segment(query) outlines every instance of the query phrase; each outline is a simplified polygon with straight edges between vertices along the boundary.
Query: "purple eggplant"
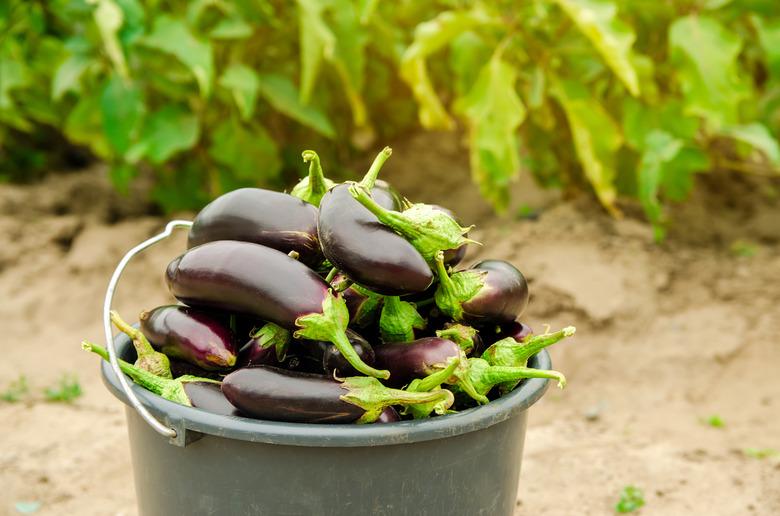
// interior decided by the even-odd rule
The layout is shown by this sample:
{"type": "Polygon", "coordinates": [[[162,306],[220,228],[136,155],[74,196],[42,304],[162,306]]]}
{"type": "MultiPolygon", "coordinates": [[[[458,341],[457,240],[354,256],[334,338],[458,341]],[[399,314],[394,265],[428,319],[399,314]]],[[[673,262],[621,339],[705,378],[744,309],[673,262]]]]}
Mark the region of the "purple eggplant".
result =
{"type": "Polygon", "coordinates": [[[216,317],[202,310],[176,305],[159,306],[151,311],[145,311],[140,314],[141,330],[154,347],[170,357],[181,359],[206,370],[219,370],[232,368],[235,364],[238,351],[232,331],[216,317]]]}
{"type": "Polygon", "coordinates": [[[437,253],[436,266],[439,279],[439,285],[435,297],[437,305],[446,314],[457,322],[464,321],[477,324],[494,323],[498,324],[511,322],[521,315],[527,306],[529,297],[528,284],[522,273],[509,263],[501,260],[486,260],[475,265],[470,269],[457,272],[450,276],[443,263],[443,253],[437,253]]]}
{"type": "MultiPolygon", "coordinates": [[[[378,221],[374,215],[356,201],[349,192],[350,185],[342,184],[331,189],[323,198],[320,205],[318,224],[318,234],[324,255],[335,267],[357,283],[379,294],[386,295],[398,295],[424,291],[433,282],[433,275],[424,258],[408,241],[378,221]]],[[[361,184],[370,189],[374,186],[376,175],[390,153],[386,148],[377,158],[361,184]]],[[[396,202],[385,190],[373,188],[371,193],[377,196],[377,203],[389,204],[396,202]]],[[[396,206],[385,207],[391,210],[396,206]]]]}
{"type": "Polygon", "coordinates": [[[385,423],[390,423],[397,422],[401,421],[401,418],[397,411],[391,406],[387,406],[382,412],[379,417],[374,423],[380,424],[385,423]]]}
{"type": "MultiPolygon", "coordinates": [[[[325,374],[330,376],[335,375],[339,377],[353,376],[359,374],[344,358],[337,348],[330,342],[322,341],[318,341],[306,347],[310,353],[321,361],[322,369],[325,374]]],[[[373,366],[375,362],[375,354],[372,347],[366,339],[351,329],[347,329],[346,334],[349,341],[355,351],[366,364],[373,366]]]]}
{"type": "Polygon", "coordinates": [[[212,380],[221,381],[227,373],[229,371],[208,371],[190,363],[182,360],[170,359],[170,365],[173,378],[177,378],[181,376],[193,376],[211,379],[212,380]]]}
{"type": "Polygon", "coordinates": [[[300,373],[268,366],[256,366],[238,370],[228,375],[222,383],[222,391],[231,403],[248,416],[262,419],[306,423],[370,423],[379,418],[384,408],[393,405],[407,405],[448,400],[451,406],[452,393],[443,389],[424,393],[414,393],[388,388],[372,377],[353,377],[338,381],[329,376],[300,373]]]}
{"type": "MultiPolygon", "coordinates": [[[[163,378],[136,367],[121,359],[119,361],[120,369],[136,383],[153,393],[171,401],[187,406],[194,407],[221,415],[239,415],[236,409],[220,391],[220,382],[212,379],[186,375],[173,379],[163,378]]],[[[106,350],[98,345],[84,341],[81,348],[97,354],[109,362],[109,356],[106,350]]]]}
{"type": "Polygon", "coordinates": [[[441,368],[446,367],[451,358],[461,356],[461,348],[451,340],[437,337],[426,337],[411,342],[401,343],[389,343],[378,346],[374,349],[378,366],[387,368],[391,373],[389,384],[399,386],[408,384],[412,379],[424,377],[441,368]]]}
{"type": "Polygon", "coordinates": [[[518,321],[511,321],[513,322],[503,324],[498,326],[495,336],[489,344],[510,337],[520,343],[533,334],[533,330],[527,325],[518,321]]]}
{"type": "Polygon", "coordinates": [[[217,241],[207,243],[189,250],[169,264],[166,273],[167,283],[172,294],[185,304],[220,309],[224,311],[250,314],[294,332],[294,337],[312,340],[326,340],[334,344],[354,368],[364,374],[384,378],[388,378],[389,372],[376,370],[363,362],[351,346],[345,333],[349,320],[349,314],[343,298],[332,294],[327,283],[312,270],[281,252],[258,244],[234,241],[217,241]]]}
{"type": "MultiPolygon", "coordinates": [[[[344,298],[349,312],[350,320],[350,324],[360,328],[364,328],[372,324],[375,320],[381,308],[383,300],[383,296],[379,295],[356,284],[352,284],[341,292],[341,296],[344,298]]],[[[349,281],[345,275],[338,274],[329,282],[335,287],[345,281],[349,281]]]]}
{"type": "Polygon", "coordinates": [[[242,188],[222,195],[203,208],[195,218],[189,233],[188,248],[192,248],[205,243],[220,240],[234,240],[252,242],[276,249],[284,253],[297,252],[301,262],[313,266],[323,261],[317,235],[317,223],[318,211],[316,207],[288,194],[255,188],[242,188]]]}
{"type": "Polygon", "coordinates": [[[275,324],[271,323],[267,323],[250,335],[250,340],[240,349],[237,365],[240,367],[246,367],[252,365],[267,365],[280,366],[285,360],[291,337],[290,331],[275,324]]]}

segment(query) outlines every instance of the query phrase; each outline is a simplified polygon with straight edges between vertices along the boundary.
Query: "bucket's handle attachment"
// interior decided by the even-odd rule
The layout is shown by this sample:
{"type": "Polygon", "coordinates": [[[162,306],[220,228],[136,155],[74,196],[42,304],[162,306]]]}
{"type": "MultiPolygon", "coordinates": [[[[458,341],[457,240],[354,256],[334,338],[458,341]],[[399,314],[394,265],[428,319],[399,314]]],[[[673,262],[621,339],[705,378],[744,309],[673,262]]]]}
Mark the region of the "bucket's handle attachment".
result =
{"type": "Polygon", "coordinates": [[[126,266],[135,255],[170,236],[175,228],[180,227],[190,228],[193,222],[184,220],[173,220],[167,224],[164,231],[135,246],[125,254],[117,266],[109,282],[106,292],[103,309],[103,319],[106,341],[110,364],[114,373],[118,379],[124,393],[132,406],[149,425],[158,433],[173,440],[177,438],[177,431],[173,428],[166,426],[156,419],[140,402],[130,387],[126,378],[120,369],[114,343],[110,315],[115,289],[126,266]]]}

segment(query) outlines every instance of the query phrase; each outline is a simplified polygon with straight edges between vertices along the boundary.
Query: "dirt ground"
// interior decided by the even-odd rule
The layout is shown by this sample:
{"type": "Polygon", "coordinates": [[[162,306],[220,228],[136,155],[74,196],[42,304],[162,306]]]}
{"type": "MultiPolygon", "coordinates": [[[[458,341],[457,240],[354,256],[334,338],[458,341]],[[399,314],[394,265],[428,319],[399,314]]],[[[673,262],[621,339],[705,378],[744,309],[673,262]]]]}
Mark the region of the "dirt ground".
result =
{"type": "MultiPolygon", "coordinates": [[[[513,260],[531,281],[532,302],[524,319],[535,329],[575,324],[578,335],[551,351],[555,368],[565,372],[570,383],[563,392],[554,388],[531,410],[516,514],[531,515],[611,515],[623,487],[633,484],[643,490],[646,503],[638,515],[780,515],[780,454],[780,392],[780,206],[777,201],[778,183],[747,182],[741,178],[707,178],[692,203],[674,212],[676,223],[664,245],[654,245],[649,228],[631,217],[611,220],[587,199],[560,201],[556,193],[540,192],[526,179],[516,187],[516,204],[534,208],[539,216],[530,219],[494,218],[466,179],[467,158],[454,140],[439,140],[433,153],[429,137],[418,137],[396,147],[383,174],[414,200],[437,202],[455,208],[466,222],[479,224],[473,236],[487,245],[470,251],[469,258],[495,257],[513,260]],[[705,422],[718,415],[725,425],[719,428],[705,422]],[[437,178],[425,187],[419,183],[431,173],[437,178]]],[[[110,194],[100,166],[83,172],[53,176],[35,187],[0,185],[0,391],[23,373],[31,388],[24,402],[0,404],[0,514],[19,514],[18,502],[37,502],[39,515],[135,515],[136,509],[123,408],[100,383],[96,359],[78,349],[83,338],[102,342],[100,312],[106,283],[118,259],[131,246],[162,228],[165,218],[147,216],[148,206],[110,194]],[[66,373],[77,373],[85,394],[71,404],[45,402],[42,391],[66,373]]],[[[184,246],[183,233],[141,256],[129,269],[118,293],[117,307],[126,317],[167,300],[162,278],[164,267],[184,246]]]]}

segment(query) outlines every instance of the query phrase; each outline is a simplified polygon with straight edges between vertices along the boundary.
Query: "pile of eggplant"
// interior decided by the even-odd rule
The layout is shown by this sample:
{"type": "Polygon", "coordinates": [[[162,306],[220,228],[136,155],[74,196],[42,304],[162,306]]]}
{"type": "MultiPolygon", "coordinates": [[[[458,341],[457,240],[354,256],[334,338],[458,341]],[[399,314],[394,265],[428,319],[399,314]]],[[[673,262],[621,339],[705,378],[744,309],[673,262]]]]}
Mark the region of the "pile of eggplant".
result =
{"type": "MultiPolygon", "coordinates": [[[[528,283],[521,272],[503,260],[485,260],[467,268],[457,269],[471,241],[453,212],[440,206],[410,203],[377,175],[392,151],[383,149],[360,182],[335,183],[324,176],[318,156],[312,150],[302,153],[310,172],[289,194],[248,187],[224,194],[199,211],[190,230],[187,251],[171,261],[165,273],[168,288],[180,304],[156,307],[142,312],[138,329],[111,312],[112,322],[131,338],[138,358],[135,363],[119,362],[123,371],[139,385],[171,401],[224,415],[303,423],[380,423],[431,417],[484,404],[512,390],[525,378],[553,379],[563,388],[566,379],[560,372],[526,367],[529,359],[540,350],[574,333],[574,327],[536,335],[519,320],[529,301],[528,283]]],[[[107,358],[106,350],[85,341],[81,347],[107,358]]]]}

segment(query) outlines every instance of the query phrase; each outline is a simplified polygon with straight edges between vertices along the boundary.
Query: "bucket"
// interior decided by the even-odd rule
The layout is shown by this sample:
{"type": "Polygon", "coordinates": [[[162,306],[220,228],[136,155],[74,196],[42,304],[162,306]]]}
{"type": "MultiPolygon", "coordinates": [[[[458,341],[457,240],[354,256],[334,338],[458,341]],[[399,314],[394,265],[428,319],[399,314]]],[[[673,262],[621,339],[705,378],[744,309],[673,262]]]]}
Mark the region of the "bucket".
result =
{"type": "MultiPolygon", "coordinates": [[[[139,513],[145,516],[202,515],[335,516],[399,515],[420,516],[500,516],[514,514],[528,410],[549,387],[546,379],[524,379],[514,391],[483,406],[428,419],[369,425],[288,423],[218,415],[168,401],[130,382],[113,367],[117,356],[132,363],[136,353],[128,337],[121,333],[108,343],[112,363],[100,362],[104,384],[126,407],[130,445],[139,513]]],[[[111,330],[107,317],[116,283],[131,255],[163,237],[163,233],[130,251],[118,266],[107,292],[104,312],[107,334],[111,330]]],[[[550,356],[543,350],[529,360],[529,367],[551,369],[550,356]]],[[[175,226],[170,223],[166,235],[175,226]]]]}

